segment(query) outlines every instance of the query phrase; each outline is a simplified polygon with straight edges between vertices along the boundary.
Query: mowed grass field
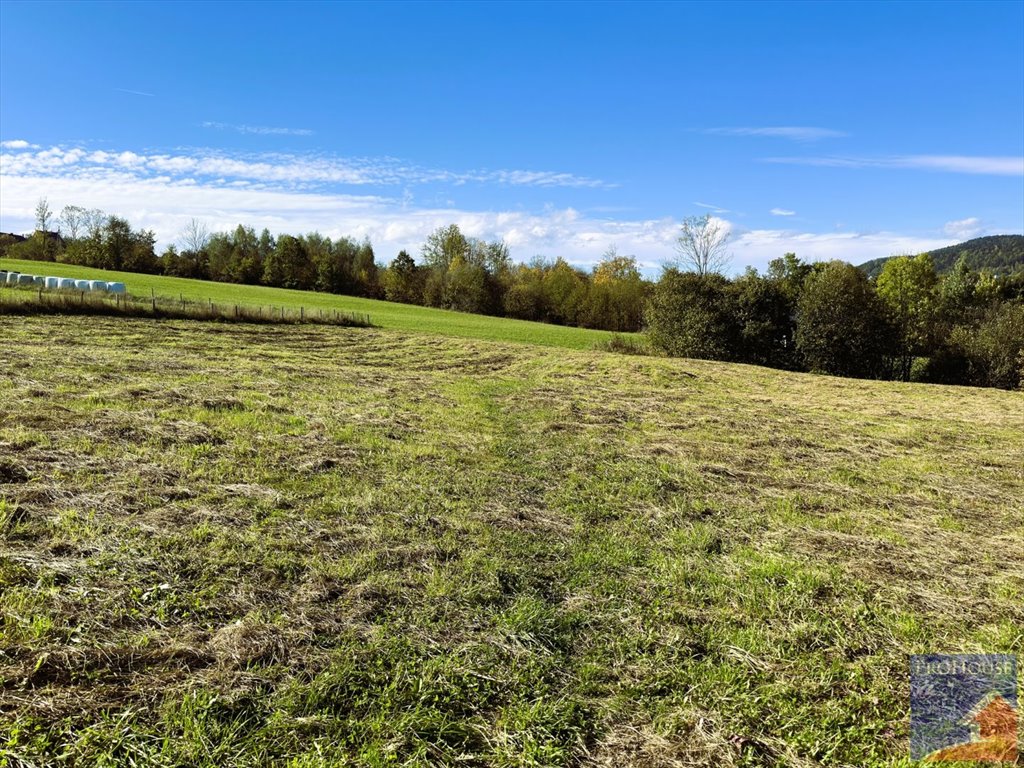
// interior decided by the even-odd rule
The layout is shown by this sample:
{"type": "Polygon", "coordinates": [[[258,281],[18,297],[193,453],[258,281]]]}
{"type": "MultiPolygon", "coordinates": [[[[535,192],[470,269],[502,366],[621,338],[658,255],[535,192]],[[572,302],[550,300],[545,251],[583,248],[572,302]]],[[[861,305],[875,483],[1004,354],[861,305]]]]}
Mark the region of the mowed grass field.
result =
{"type": "Polygon", "coordinates": [[[372,329],[53,317],[0,320],[0,762],[6,765],[139,766],[908,766],[908,653],[1024,651],[1024,394],[1003,391],[848,380],[705,362],[634,357],[372,329]]]}
{"type": "MultiPolygon", "coordinates": [[[[573,349],[592,349],[614,336],[609,332],[486,316],[342,295],[257,286],[240,285],[199,280],[103,270],[66,264],[0,258],[0,269],[33,274],[124,282],[132,295],[148,298],[153,294],[171,299],[183,298],[187,301],[212,301],[217,304],[297,310],[302,306],[308,312],[335,310],[367,315],[375,325],[386,328],[465,338],[524,343],[573,349]]],[[[620,334],[637,339],[637,334],[620,334]]]]}

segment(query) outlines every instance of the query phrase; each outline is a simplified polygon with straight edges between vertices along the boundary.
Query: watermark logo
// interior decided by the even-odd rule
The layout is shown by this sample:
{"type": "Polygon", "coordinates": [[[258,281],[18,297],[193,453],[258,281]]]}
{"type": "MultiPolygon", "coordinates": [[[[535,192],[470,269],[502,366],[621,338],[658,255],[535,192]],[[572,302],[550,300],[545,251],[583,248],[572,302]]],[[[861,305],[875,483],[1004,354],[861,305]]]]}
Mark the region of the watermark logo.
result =
{"type": "Polygon", "coordinates": [[[1018,724],[1017,674],[1016,656],[995,654],[964,654],[960,655],[915,655],[910,658],[911,725],[911,757],[918,760],[937,761],[1013,762],[1017,760],[1018,724]]]}

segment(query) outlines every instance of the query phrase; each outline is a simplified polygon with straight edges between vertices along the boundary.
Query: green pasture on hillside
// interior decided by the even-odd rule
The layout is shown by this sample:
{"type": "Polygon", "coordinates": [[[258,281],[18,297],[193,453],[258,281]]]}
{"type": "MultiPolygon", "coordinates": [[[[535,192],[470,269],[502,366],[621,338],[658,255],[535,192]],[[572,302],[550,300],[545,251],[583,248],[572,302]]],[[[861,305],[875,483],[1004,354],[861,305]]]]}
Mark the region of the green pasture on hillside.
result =
{"type": "Polygon", "coordinates": [[[257,286],[240,285],[172,277],[110,271],[59,263],[6,259],[0,259],[0,269],[35,274],[125,282],[130,294],[147,298],[153,291],[158,296],[233,305],[255,306],[328,311],[336,310],[367,315],[379,327],[474,339],[515,342],[575,349],[592,348],[612,337],[609,332],[486,316],[341,295],[257,286]]]}

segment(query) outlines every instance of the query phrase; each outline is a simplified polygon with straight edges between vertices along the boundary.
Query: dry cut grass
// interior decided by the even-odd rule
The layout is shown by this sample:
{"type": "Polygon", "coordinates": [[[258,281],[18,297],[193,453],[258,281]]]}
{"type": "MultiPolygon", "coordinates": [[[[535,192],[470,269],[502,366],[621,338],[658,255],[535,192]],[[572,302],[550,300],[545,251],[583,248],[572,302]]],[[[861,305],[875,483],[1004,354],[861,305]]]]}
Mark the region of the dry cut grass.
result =
{"type": "Polygon", "coordinates": [[[907,765],[908,653],[1022,651],[1024,630],[1024,395],[1009,392],[833,379],[749,367],[428,337],[375,329],[200,324],[196,322],[53,317],[0,320],[0,759],[8,765],[305,766],[465,765],[720,766],[907,765]]]}

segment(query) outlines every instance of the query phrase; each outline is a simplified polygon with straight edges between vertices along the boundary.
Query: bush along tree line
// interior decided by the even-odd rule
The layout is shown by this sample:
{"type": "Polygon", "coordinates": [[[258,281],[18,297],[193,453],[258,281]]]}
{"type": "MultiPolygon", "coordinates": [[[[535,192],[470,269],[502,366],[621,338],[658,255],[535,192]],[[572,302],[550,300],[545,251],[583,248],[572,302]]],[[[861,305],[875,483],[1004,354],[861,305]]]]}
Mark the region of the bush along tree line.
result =
{"type": "Polygon", "coordinates": [[[157,257],[153,232],[133,230],[125,219],[71,206],[64,209],[55,221],[44,199],[37,208],[37,232],[21,242],[0,242],[0,252],[11,257],[66,262],[102,268],[339,293],[477,313],[624,332],[644,330],[650,349],[661,354],[736,362],[853,377],[1020,388],[1024,379],[1024,270],[1001,274],[972,269],[964,255],[946,274],[939,274],[929,255],[890,257],[875,277],[845,262],[804,263],[791,252],[771,262],[764,275],[751,268],[733,279],[724,277],[726,232],[709,216],[686,218],[676,245],[681,258],[654,282],[642,278],[635,259],[610,249],[595,268],[586,272],[560,258],[513,264],[506,244],[466,237],[454,223],[430,233],[417,259],[403,250],[386,266],[377,264],[371,242],[313,234],[276,236],[240,225],[234,231],[212,234],[194,220],[174,245],[157,257]]]}

